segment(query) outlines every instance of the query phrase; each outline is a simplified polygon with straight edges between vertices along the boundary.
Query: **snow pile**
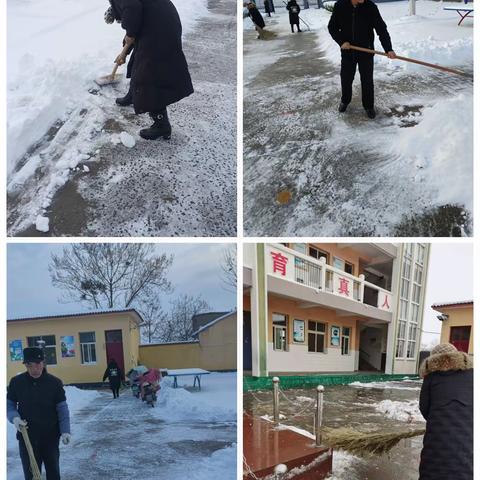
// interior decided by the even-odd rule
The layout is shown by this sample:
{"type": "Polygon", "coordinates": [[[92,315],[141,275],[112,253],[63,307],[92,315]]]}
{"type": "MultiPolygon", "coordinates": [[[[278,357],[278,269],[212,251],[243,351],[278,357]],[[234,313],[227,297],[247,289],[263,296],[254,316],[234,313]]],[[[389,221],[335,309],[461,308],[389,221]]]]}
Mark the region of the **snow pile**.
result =
{"type": "Polygon", "coordinates": [[[211,456],[204,458],[202,464],[199,465],[193,470],[188,473],[189,480],[203,480],[212,478],[226,480],[234,480],[237,478],[236,474],[237,448],[236,444],[232,444],[232,446],[215,451],[211,456]]]}
{"type": "MultiPolygon", "coordinates": [[[[209,422],[224,421],[236,421],[237,417],[236,406],[236,373],[212,373],[202,378],[202,390],[193,389],[189,391],[183,388],[173,388],[171,378],[162,379],[161,388],[158,397],[158,408],[151,411],[161,418],[178,421],[187,421],[192,420],[209,422]]],[[[187,384],[190,388],[193,384],[193,377],[179,378],[178,382],[191,382],[187,384]]]]}
{"type": "Polygon", "coordinates": [[[411,128],[401,129],[396,136],[395,142],[391,147],[392,154],[401,151],[410,164],[409,168],[415,181],[428,183],[430,189],[434,191],[436,201],[440,204],[457,204],[461,202],[468,210],[472,211],[473,205],[473,138],[466,138],[466,134],[473,124],[473,100],[472,95],[464,93],[454,97],[440,100],[434,105],[424,110],[422,119],[419,124],[411,128]]]}
{"type": "Polygon", "coordinates": [[[333,469],[332,467],[333,474],[327,478],[330,480],[343,480],[357,478],[358,466],[366,462],[366,460],[356,456],[350,454],[342,450],[335,450],[333,453],[333,469]]]}
{"type": "Polygon", "coordinates": [[[120,135],[120,139],[123,145],[127,147],[128,148],[132,148],[134,147],[136,143],[134,137],[126,132],[122,132],[120,135]]]}
{"type": "MultiPolygon", "coordinates": [[[[122,49],[122,40],[125,33],[117,23],[106,25],[103,16],[109,3],[96,0],[26,0],[20,1],[8,0],[8,64],[7,93],[8,127],[7,135],[8,145],[7,172],[11,173],[32,144],[40,140],[57,120],[64,121],[69,112],[79,105],[86,107],[92,102],[88,89],[93,86],[93,79],[102,74],[110,73],[114,57],[122,49]]],[[[208,14],[207,0],[173,0],[181,17],[184,33],[191,32],[199,18],[208,14]]]]}
{"type": "Polygon", "coordinates": [[[36,221],[36,230],[41,232],[46,233],[49,231],[49,218],[44,216],[38,215],[36,221]]]}
{"type": "Polygon", "coordinates": [[[404,421],[409,423],[412,422],[423,422],[424,420],[419,410],[418,402],[417,400],[401,401],[384,400],[375,405],[375,409],[389,418],[396,420],[404,421]]]}
{"type": "Polygon", "coordinates": [[[372,382],[368,383],[357,382],[353,382],[349,384],[350,387],[359,388],[385,389],[389,389],[396,390],[394,389],[403,390],[418,390],[418,391],[422,388],[420,387],[406,385],[402,382],[406,382],[408,380],[405,380],[401,382],[372,382]]]}

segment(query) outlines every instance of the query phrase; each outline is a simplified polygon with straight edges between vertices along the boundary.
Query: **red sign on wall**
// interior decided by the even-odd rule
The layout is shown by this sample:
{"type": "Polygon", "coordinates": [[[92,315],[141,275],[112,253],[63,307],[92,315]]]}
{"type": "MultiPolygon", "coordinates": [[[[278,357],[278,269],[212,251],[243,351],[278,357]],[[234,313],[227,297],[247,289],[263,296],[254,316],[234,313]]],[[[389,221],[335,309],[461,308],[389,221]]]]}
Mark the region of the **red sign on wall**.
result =
{"type": "Polygon", "coordinates": [[[280,273],[282,276],[286,276],[286,267],[288,262],[288,258],[280,253],[281,252],[271,252],[271,254],[273,261],[273,273],[280,273]]]}

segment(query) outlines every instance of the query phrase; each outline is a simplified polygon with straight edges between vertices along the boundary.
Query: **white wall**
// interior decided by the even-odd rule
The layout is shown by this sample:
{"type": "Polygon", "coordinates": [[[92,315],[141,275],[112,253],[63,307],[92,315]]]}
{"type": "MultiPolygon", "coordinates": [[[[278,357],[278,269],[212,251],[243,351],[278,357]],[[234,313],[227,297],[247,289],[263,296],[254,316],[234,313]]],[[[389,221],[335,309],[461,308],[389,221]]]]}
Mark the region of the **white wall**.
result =
{"type": "Polygon", "coordinates": [[[273,349],[273,343],[268,342],[268,372],[275,372],[351,372],[355,371],[355,363],[358,352],[351,350],[349,355],[341,355],[341,348],[329,348],[327,354],[319,353],[309,353],[307,345],[300,345],[290,344],[288,352],[277,351],[273,349]]]}
{"type": "Polygon", "coordinates": [[[396,374],[417,374],[418,372],[417,365],[417,361],[415,360],[408,360],[396,359],[394,365],[394,369],[393,373],[396,374]]]}

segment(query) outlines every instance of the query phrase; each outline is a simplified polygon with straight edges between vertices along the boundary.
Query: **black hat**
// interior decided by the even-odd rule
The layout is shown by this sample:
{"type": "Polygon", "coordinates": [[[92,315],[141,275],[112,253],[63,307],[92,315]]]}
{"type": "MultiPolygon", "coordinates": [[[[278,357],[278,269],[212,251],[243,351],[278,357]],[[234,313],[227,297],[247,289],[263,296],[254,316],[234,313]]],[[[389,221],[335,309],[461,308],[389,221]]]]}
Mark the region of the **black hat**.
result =
{"type": "Polygon", "coordinates": [[[27,363],[44,361],[44,354],[43,349],[36,347],[28,347],[23,350],[23,359],[24,357],[23,363],[27,363]]]}

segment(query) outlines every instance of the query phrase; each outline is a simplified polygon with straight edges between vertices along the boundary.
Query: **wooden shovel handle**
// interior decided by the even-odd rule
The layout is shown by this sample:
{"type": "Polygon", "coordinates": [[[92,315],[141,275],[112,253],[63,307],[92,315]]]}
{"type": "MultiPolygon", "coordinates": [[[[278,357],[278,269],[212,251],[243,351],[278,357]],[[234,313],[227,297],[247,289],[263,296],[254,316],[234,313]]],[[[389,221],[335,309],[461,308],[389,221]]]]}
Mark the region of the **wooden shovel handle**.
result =
{"type": "MultiPolygon", "coordinates": [[[[396,55],[396,59],[424,66],[459,75],[466,75],[466,73],[460,70],[450,68],[410,58],[400,56],[396,55]]],[[[367,53],[375,54],[387,57],[389,56],[386,53],[379,51],[351,45],[350,49],[359,51],[367,53]]]]}
{"type": "MultiPolygon", "coordinates": [[[[129,44],[125,44],[120,54],[121,55],[127,55],[131,45],[129,44]]],[[[113,69],[111,76],[113,78],[114,78],[116,73],[119,66],[119,64],[115,63],[113,69]]]]}

